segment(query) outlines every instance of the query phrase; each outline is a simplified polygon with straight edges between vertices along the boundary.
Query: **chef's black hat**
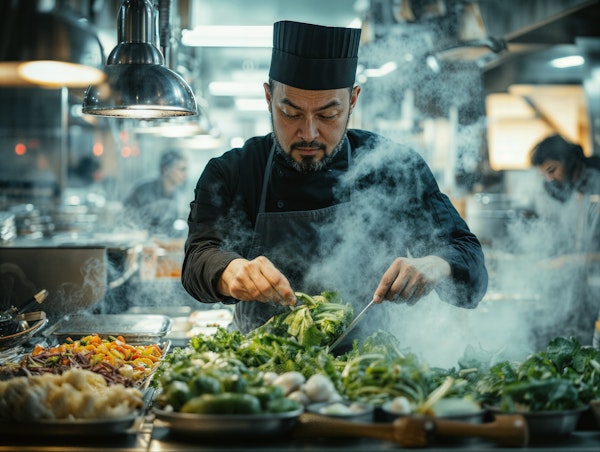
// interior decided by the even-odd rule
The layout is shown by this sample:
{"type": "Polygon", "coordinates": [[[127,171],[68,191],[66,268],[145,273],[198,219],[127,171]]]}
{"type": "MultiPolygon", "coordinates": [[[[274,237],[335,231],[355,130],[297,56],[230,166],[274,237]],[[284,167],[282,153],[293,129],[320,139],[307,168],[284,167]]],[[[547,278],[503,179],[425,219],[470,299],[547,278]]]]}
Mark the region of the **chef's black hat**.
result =
{"type": "Polygon", "coordinates": [[[290,21],[282,21],[274,23],[273,34],[273,49],[269,77],[281,83],[301,89],[318,90],[345,88],[353,86],[355,79],[361,30],[357,28],[330,27],[290,21]]]}

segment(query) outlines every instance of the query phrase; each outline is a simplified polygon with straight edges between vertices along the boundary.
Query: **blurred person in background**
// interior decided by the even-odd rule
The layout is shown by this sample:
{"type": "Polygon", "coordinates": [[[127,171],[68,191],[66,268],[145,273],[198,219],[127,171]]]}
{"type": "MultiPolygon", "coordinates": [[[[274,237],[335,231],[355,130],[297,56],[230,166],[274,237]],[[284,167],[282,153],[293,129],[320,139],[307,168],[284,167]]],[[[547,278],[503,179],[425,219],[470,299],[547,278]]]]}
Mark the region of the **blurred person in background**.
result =
{"type": "Polygon", "coordinates": [[[69,174],[68,185],[74,187],[88,187],[101,181],[103,177],[101,164],[98,158],[87,156],[80,158],[74,167],[69,170],[69,174]]]}
{"type": "Polygon", "coordinates": [[[556,271],[569,278],[570,282],[558,291],[563,294],[559,302],[569,304],[566,320],[560,328],[554,331],[554,335],[575,336],[584,344],[591,344],[594,328],[594,324],[600,309],[600,158],[596,156],[586,157],[581,146],[571,142],[557,134],[545,138],[535,145],[531,152],[530,162],[544,178],[543,185],[546,193],[550,198],[539,220],[551,223],[552,236],[546,246],[551,249],[552,257],[543,262],[547,270],[556,271]]]}
{"type": "Polygon", "coordinates": [[[347,128],[361,90],[355,83],[360,29],[321,26],[281,20],[274,25],[273,48],[269,79],[263,86],[274,132],[247,140],[242,147],[231,150],[208,163],[198,181],[188,220],[189,229],[182,278],[185,289],[199,301],[235,304],[233,328],[245,334],[296,303],[295,291],[314,293],[325,290],[350,291],[356,312],[372,299],[376,304],[352,335],[357,338],[388,327],[383,320],[398,319],[399,304],[414,304],[434,290],[444,302],[463,308],[476,308],[487,288],[487,272],[480,243],[437,184],[428,166],[417,152],[371,132],[347,128]],[[382,321],[369,318],[376,314],[382,321]],[[399,303],[381,303],[388,299],[399,303]]]}
{"type": "Polygon", "coordinates": [[[586,157],[581,146],[570,142],[560,135],[556,134],[545,138],[534,147],[531,153],[531,164],[538,169],[544,178],[544,187],[548,194],[557,200],[564,203],[571,197],[598,193],[600,186],[600,157],[596,156],[586,157]]]}
{"type": "Polygon", "coordinates": [[[185,203],[182,189],[187,179],[188,162],[183,154],[175,150],[167,150],[161,155],[159,167],[160,173],[159,177],[143,181],[137,184],[128,195],[123,202],[126,218],[136,227],[147,230],[152,234],[157,235],[176,236],[182,234],[177,221],[185,217],[181,210],[185,203]]]}

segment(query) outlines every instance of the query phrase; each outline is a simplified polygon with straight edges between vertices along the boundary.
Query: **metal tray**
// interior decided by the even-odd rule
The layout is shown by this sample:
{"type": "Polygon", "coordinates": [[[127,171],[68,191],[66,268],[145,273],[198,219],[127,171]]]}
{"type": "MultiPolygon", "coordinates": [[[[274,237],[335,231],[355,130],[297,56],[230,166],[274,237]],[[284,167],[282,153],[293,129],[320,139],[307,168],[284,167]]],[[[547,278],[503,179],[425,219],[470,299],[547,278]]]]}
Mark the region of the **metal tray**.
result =
{"type": "Polygon", "coordinates": [[[64,318],[57,324],[52,333],[59,342],[63,342],[69,337],[75,340],[91,334],[97,334],[101,336],[122,335],[128,343],[157,342],[170,332],[172,324],[171,318],[163,315],[114,314],[76,314],[64,318]]]}
{"type": "Polygon", "coordinates": [[[152,408],[157,419],[167,425],[171,432],[190,436],[213,437],[223,437],[228,434],[246,437],[252,437],[275,436],[287,433],[295,426],[300,415],[304,411],[303,408],[290,412],[269,414],[212,415],[175,412],[152,408]]]}
{"type": "Polygon", "coordinates": [[[47,436],[101,436],[122,434],[135,430],[136,420],[143,421],[143,418],[136,414],[126,416],[117,418],[95,419],[83,419],[69,420],[65,419],[47,420],[32,422],[22,422],[6,421],[0,420],[0,435],[5,436],[26,436],[30,437],[47,436]]]}

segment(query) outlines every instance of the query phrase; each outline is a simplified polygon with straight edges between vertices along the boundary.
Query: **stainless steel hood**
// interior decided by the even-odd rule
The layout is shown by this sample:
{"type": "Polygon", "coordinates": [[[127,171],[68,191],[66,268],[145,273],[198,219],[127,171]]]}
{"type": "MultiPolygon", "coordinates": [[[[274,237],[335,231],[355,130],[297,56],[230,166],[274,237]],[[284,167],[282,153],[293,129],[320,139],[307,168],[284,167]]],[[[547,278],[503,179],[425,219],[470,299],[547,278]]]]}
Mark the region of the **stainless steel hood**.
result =
{"type": "Polygon", "coordinates": [[[489,91],[505,91],[509,84],[520,84],[581,83],[583,79],[583,67],[563,68],[554,68],[547,64],[550,60],[570,55],[581,54],[582,50],[577,45],[577,38],[600,38],[600,1],[561,0],[519,2],[519,6],[511,10],[515,2],[481,1],[482,13],[489,33],[503,38],[507,44],[507,52],[500,55],[484,55],[478,60],[486,72],[486,85],[489,91]]]}

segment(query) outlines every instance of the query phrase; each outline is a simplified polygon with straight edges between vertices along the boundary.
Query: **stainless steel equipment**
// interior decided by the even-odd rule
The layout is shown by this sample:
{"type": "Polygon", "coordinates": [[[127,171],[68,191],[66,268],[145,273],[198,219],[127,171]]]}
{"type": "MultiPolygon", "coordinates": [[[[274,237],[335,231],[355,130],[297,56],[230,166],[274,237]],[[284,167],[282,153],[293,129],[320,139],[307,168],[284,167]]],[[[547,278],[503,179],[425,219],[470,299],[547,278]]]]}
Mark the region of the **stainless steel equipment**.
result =
{"type": "Polygon", "coordinates": [[[107,288],[107,253],[105,247],[0,247],[0,296],[5,307],[15,304],[15,300],[23,300],[45,287],[49,294],[44,304],[44,310],[50,318],[59,318],[66,314],[88,309],[103,299],[107,288]]]}

